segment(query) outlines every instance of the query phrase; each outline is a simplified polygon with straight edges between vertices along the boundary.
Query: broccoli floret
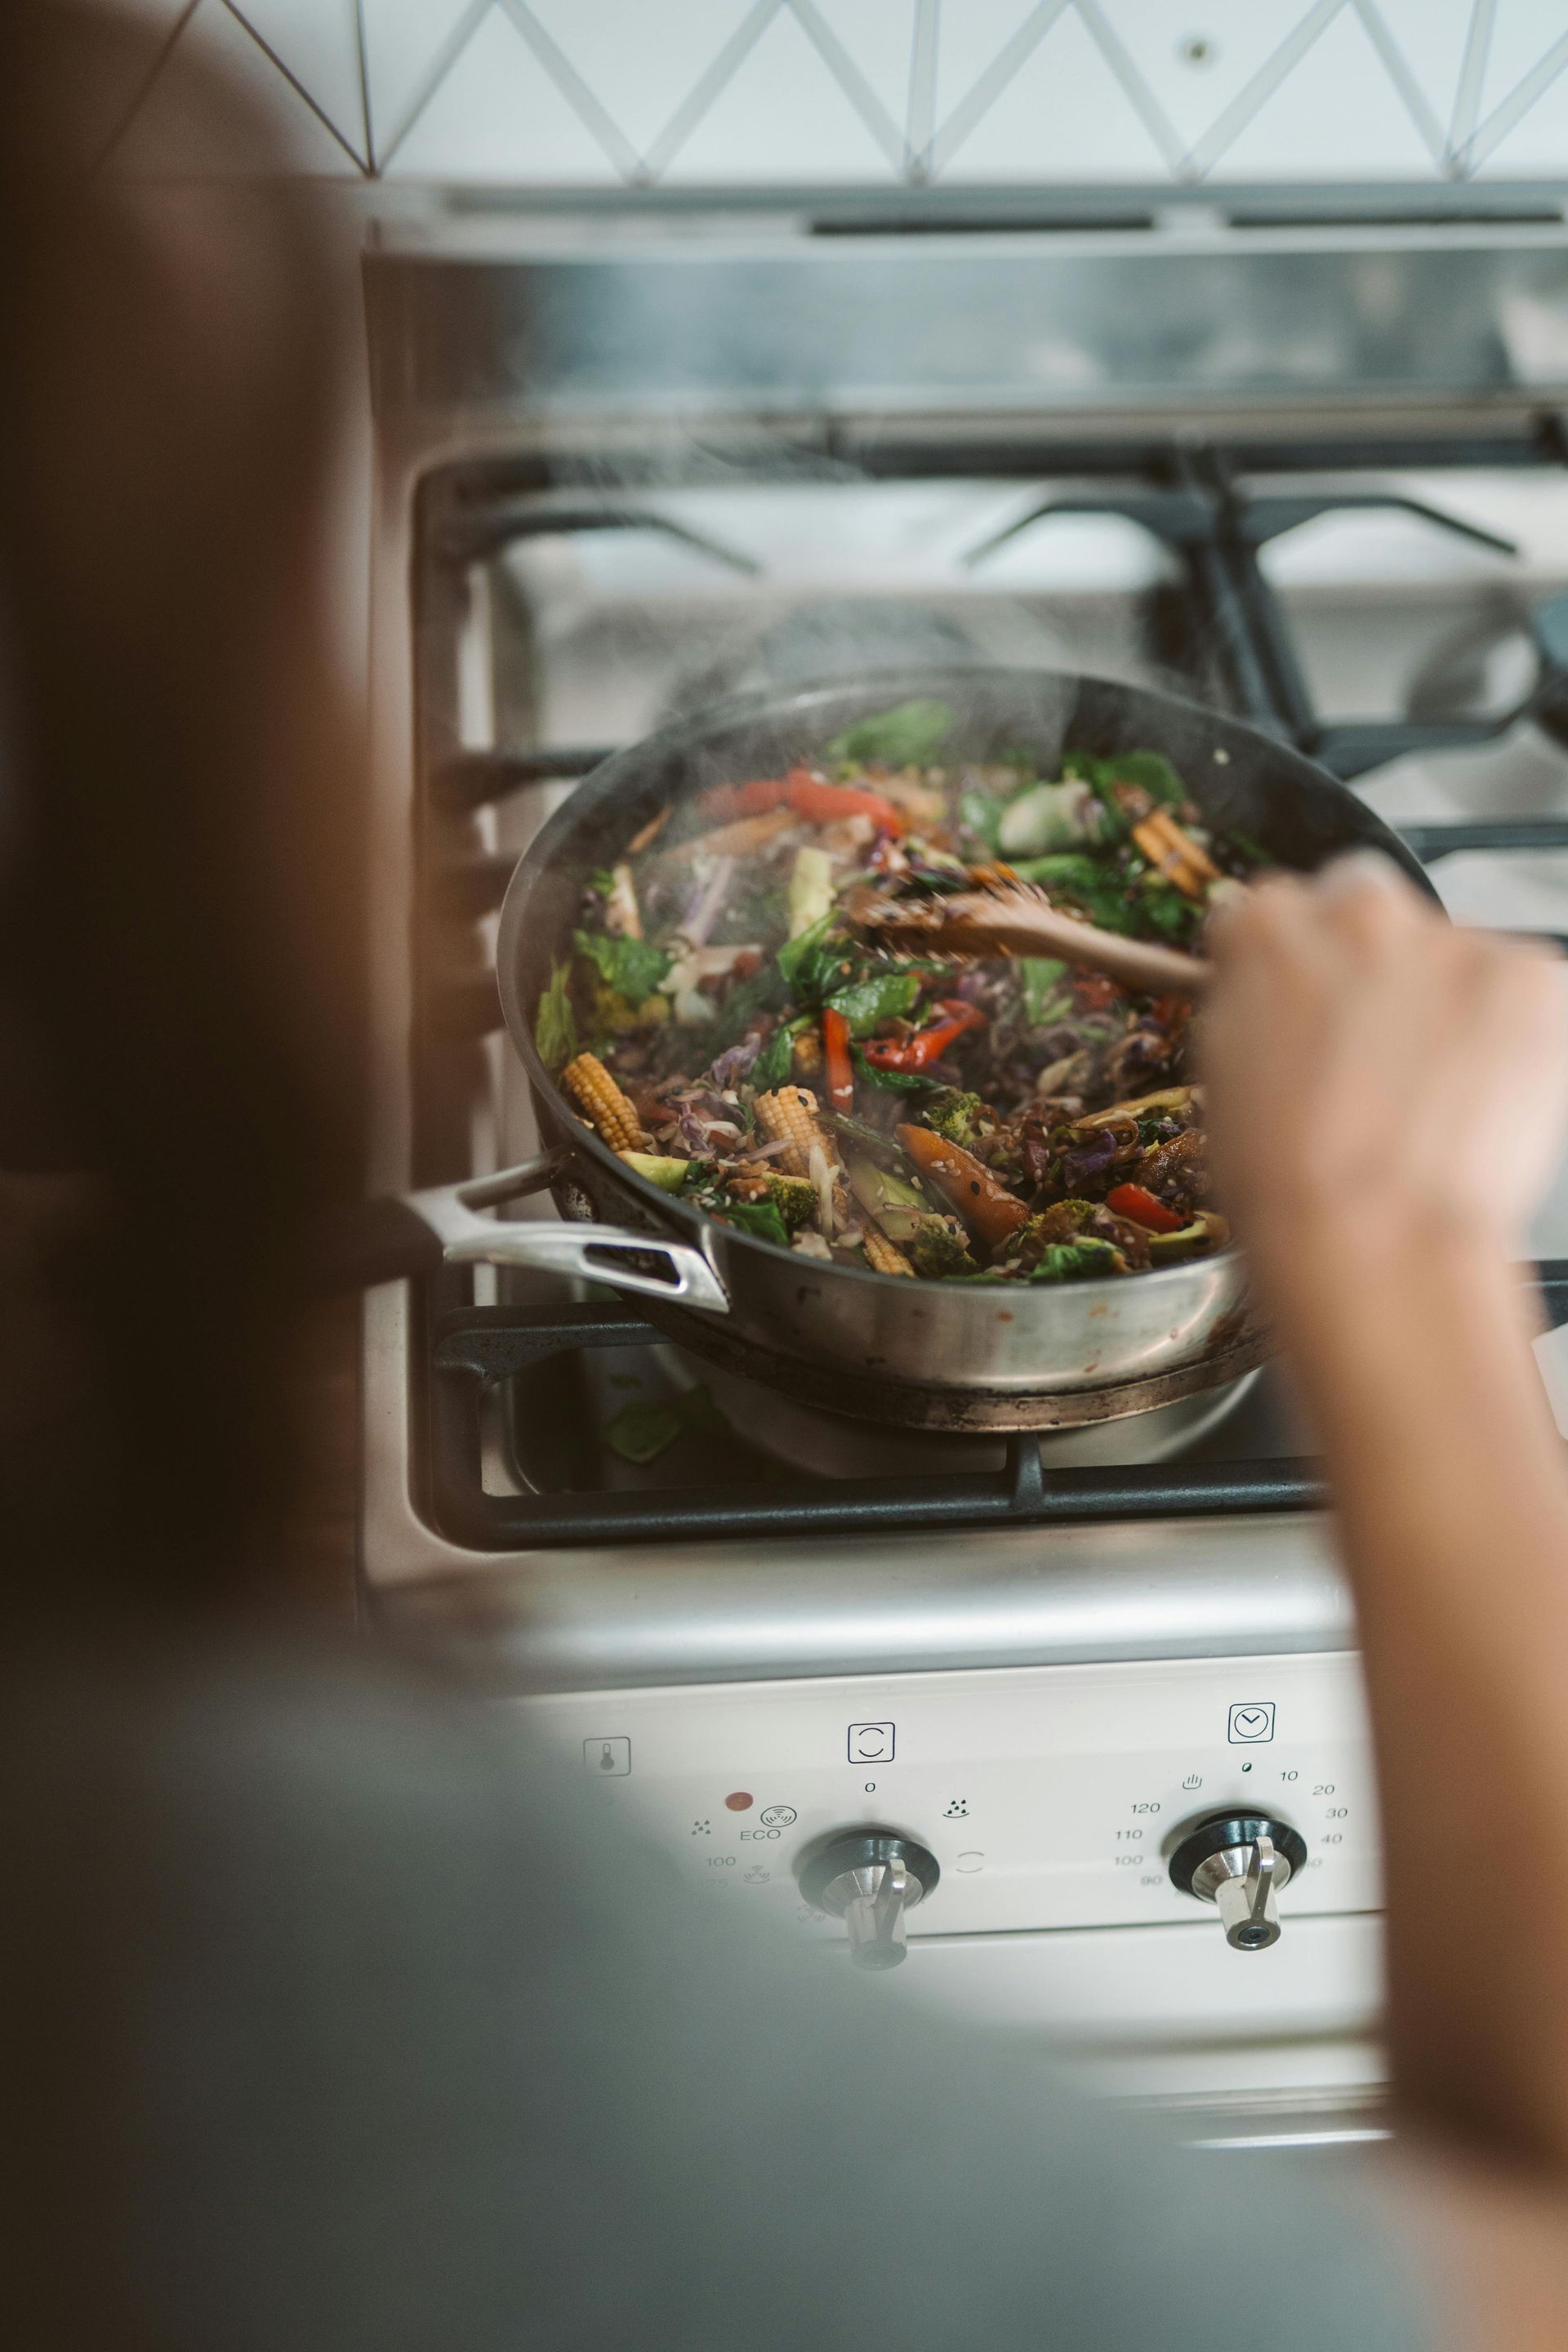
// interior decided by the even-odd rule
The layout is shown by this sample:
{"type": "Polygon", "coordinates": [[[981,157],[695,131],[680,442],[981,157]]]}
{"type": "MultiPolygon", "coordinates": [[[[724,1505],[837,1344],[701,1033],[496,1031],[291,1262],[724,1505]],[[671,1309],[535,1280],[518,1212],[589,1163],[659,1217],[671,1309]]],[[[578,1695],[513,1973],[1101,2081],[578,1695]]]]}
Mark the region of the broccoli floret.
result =
{"type": "Polygon", "coordinates": [[[956,1221],[931,1212],[913,1222],[911,1230],[898,1239],[916,1274],[927,1279],[974,1274],[976,1268],[961,1227],[956,1221]]]}
{"type": "Polygon", "coordinates": [[[590,1034],[595,1038],[625,1036],[637,1031],[658,1026],[668,1020],[669,1002],[664,995],[653,994],[636,1003],[608,984],[589,966],[580,965],[580,1000],[590,1034]]]}
{"type": "Polygon", "coordinates": [[[732,1204],[738,1202],[775,1212],[788,1233],[807,1223],[817,1204],[816,1190],[809,1180],[770,1170],[747,1171],[731,1176],[725,1194],[715,1203],[719,1213],[727,1213],[732,1204]]]}
{"type": "Polygon", "coordinates": [[[793,1232],[806,1223],[817,1206],[817,1195],[816,1188],[809,1179],[770,1171],[766,1179],[770,1198],[778,1209],[787,1230],[793,1232]]]}
{"type": "Polygon", "coordinates": [[[932,1093],[921,1108],[921,1122],[951,1142],[968,1150],[982,1130],[984,1105],[979,1095],[952,1088],[943,1088],[932,1093]]]}
{"type": "Polygon", "coordinates": [[[1020,1231],[1008,1254],[1028,1260],[1041,1250],[1055,1244],[1070,1241],[1083,1234],[1101,1209],[1101,1204],[1083,1198],[1068,1197],[1031,1216],[1020,1231]]]}

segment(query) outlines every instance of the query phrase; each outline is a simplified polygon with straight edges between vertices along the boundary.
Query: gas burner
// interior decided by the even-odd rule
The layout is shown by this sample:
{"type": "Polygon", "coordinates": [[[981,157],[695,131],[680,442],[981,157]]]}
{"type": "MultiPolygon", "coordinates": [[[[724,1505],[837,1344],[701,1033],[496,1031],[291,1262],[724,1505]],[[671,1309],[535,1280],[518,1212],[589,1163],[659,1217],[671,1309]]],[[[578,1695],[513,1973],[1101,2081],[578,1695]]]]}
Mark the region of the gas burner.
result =
{"type": "MultiPolygon", "coordinates": [[[[706,1387],[726,1425],[749,1444],[792,1472],[819,1478],[876,1477],[904,1478],[1003,1470],[1007,1459],[1006,1444],[1000,1436],[980,1433],[889,1427],[811,1407],[772,1388],[720,1372],[672,1349],[658,1351],[669,1378],[680,1386],[706,1387]]],[[[1247,1400],[1261,1376],[1256,1369],[1223,1384],[1115,1416],[1034,1433],[1043,1470],[1165,1463],[1182,1459],[1216,1434],[1247,1400]]]]}

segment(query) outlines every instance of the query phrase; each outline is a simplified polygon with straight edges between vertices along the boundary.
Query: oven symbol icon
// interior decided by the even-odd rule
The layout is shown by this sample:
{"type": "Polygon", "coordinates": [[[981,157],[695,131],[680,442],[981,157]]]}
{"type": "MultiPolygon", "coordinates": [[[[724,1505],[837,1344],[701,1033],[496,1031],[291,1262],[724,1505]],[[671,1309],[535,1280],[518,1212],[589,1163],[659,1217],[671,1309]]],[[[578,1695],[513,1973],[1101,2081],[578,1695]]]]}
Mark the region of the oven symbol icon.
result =
{"type": "Polygon", "coordinates": [[[848,1726],[847,1755],[852,1763],[884,1762],[893,1759],[895,1751],[895,1725],[889,1722],[860,1722],[848,1726]]]}

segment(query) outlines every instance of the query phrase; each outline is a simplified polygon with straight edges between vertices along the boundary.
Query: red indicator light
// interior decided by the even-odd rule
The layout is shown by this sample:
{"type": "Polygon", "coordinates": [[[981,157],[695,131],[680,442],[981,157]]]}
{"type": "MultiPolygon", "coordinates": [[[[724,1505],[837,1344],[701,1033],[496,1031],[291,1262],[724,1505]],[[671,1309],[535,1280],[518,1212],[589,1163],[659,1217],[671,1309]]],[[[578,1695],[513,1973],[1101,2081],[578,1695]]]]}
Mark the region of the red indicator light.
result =
{"type": "Polygon", "coordinates": [[[733,1811],[743,1811],[751,1809],[754,1801],[752,1794],[745,1791],[734,1791],[728,1795],[724,1801],[726,1808],[733,1811]]]}

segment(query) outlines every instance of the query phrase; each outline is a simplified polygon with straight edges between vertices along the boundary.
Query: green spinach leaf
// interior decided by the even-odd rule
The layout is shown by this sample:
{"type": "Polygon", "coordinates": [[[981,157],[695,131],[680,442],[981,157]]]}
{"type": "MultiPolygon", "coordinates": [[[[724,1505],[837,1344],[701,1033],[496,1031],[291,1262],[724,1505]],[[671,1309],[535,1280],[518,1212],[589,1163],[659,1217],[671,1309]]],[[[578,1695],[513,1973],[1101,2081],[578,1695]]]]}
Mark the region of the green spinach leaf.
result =
{"type": "Polygon", "coordinates": [[[710,1206],[710,1213],[719,1220],[782,1247],[789,1247],[788,1231],[779,1208],[772,1199],[755,1202],[744,1202],[726,1198],[721,1204],[710,1206]]]}
{"type": "Polygon", "coordinates": [[[776,957],[777,969],[790,992],[804,1004],[817,1008],[830,992],[844,987],[853,977],[856,966],[863,961],[861,951],[848,939],[830,937],[837,912],[831,910],[807,929],[781,947],[776,957]]]}
{"type": "Polygon", "coordinates": [[[1011,802],[994,794],[970,788],[960,794],[959,812],[962,824],[983,843],[992,856],[999,855],[999,832],[1003,815],[1011,802]]]}
{"type": "Polygon", "coordinates": [[[559,1072],[579,1051],[579,1038],[570,994],[570,967],[565,959],[552,963],[551,982],[540,997],[535,1022],[535,1040],[542,1058],[551,1072],[559,1072]]]}
{"type": "Polygon", "coordinates": [[[729,1426],[706,1385],[700,1385],[676,1400],[632,1402],[622,1408],[605,1428],[605,1442],[622,1459],[644,1466],[660,1455],[688,1429],[709,1434],[724,1433],[729,1426]]]}
{"type": "Polygon", "coordinates": [[[793,1066],[793,1049],[795,1037],[812,1025],[809,1016],[779,1025],[766,1042],[752,1066],[751,1082],[758,1092],[771,1091],[790,1080],[793,1066]]]}
{"type": "Polygon", "coordinates": [[[1120,1255],[1113,1244],[1097,1237],[1086,1237],[1075,1242],[1048,1244],[1026,1279],[1035,1283],[1058,1282],[1085,1276],[1114,1274],[1120,1255]]]}
{"type": "Polygon", "coordinates": [[[574,931],[574,943],[578,951],[593,963],[607,985],[636,1004],[646,999],[658,985],[669,970],[671,959],[667,951],[644,940],[578,929],[574,931]]]}
{"type": "Polygon", "coordinates": [[[1056,1018],[1070,1005],[1070,992],[1064,984],[1068,968],[1063,961],[1046,958],[1019,958],[1016,967],[1021,983],[1026,1021],[1032,1026],[1040,1026],[1056,1018]]]}
{"type": "Polygon", "coordinates": [[[826,747],[829,761],[875,763],[896,769],[928,766],[937,758],[952,729],[954,714],[951,706],[942,700],[913,698],[847,728],[826,747]]]}
{"type": "Polygon", "coordinates": [[[905,1016],[912,1010],[920,992],[920,977],[910,972],[891,972],[876,975],[833,992],[826,1003],[843,1014],[849,1025],[853,1038],[868,1037],[882,1020],[905,1016]]]}
{"type": "Polygon", "coordinates": [[[873,1087],[888,1091],[903,1092],[923,1091],[944,1087],[945,1081],[916,1074],[880,1069],[869,1063],[859,1045],[851,1045],[851,1055],[860,1076],[873,1087]]]}

